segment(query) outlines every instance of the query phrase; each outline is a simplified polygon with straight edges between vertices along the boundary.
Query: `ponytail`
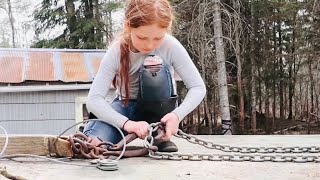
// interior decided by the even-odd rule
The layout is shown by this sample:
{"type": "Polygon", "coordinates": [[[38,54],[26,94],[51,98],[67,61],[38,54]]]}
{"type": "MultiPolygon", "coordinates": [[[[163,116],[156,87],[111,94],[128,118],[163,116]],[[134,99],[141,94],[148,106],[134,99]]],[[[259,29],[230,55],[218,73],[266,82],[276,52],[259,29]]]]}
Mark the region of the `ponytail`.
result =
{"type": "Polygon", "coordinates": [[[119,85],[120,96],[122,96],[122,92],[123,86],[124,85],[125,92],[124,105],[127,106],[130,98],[129,89],[129,68],[130,64],[129,57],[129,47],[128,42],[124,41],[122,41],[120,45],[120,70],[118,74],[120,78],[120,82],[117,82],[117,77],[115,76],[113,80],[113,86],[116,87],[119,85]]]}

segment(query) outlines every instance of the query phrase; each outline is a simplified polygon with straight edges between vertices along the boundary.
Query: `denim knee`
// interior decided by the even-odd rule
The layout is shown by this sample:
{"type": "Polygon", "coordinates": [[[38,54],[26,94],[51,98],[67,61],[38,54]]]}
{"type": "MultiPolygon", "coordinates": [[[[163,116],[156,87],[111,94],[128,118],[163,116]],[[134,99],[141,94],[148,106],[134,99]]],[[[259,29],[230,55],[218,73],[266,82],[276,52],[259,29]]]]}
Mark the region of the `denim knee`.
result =
{"type": "MultiPolygon", "coordinates": [[[[90,137],[96,137],[104,141],[111,142],[115,144],[122,140],[122,137],[120,133],[116,128],[109,124],[104,122],[98,121],[89,121],[85,126],[83,131],[85,135],[89,136],[90,137]]],[[[129,102],[128,106],[124,106],[122,102],[118,99],[115,99],[111,104],[112,108],[118,112],[119,113],[127,117],[128,119],[133,120],[142,120],[142,119],[135,111],[136,102],[134,101],[129,101],[129,102]]],[[[125,136],[128,133],[122,130],[125,136]]]]}
{"type": "Polygon", "coordinates": [[[115,144],[122,140],[122,137],[120,133],[116,128],[111,125],[104,122],[98,121],[89,121],[85,126],[83,131],[85,135],[86,135],[89,137],[96,137],[103,141],[110,142],[115,144]]]}

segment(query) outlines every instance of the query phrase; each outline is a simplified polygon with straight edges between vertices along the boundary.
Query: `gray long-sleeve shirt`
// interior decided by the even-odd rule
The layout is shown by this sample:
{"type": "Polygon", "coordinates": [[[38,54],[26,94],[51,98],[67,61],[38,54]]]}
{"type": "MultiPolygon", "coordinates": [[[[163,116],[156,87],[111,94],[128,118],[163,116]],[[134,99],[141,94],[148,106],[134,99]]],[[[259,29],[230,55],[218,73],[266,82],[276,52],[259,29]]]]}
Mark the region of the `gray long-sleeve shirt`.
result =
{"type": "MultiPolygon", "coordinates": [[[[204,83],[199,73],[184,47],[181,44],[177,39],[167,33],[162,43],[159,48],[155,49],[151,54],[159,56],[163,59],[164,63],[168,66],[172,75],[175,70],[181,78],[188,90],[188,92],[182,103],[172,111],[178,116],[180,121],[188,114],[197,107],[205,96],[206,90],[204,83]]],[[[128,118],[115,111],[105,99],[106,96],[111,86],[113,79],[120,69],[120,42],[114,42],[108,49],[101,63],[90,89],[87,101],[87,109],[100,119],[104,120],[105,122],[113,124],[121,128],[128,118]]],[[[143,63],[144,59],[148,56],[140,53],[135,53],[130,51],[130,58],[129,79],[130,99],[136,99],[138,92],[138,80],[139,70],[143,63]]],[[[116,93],[123,96],[125,94],[123,88],[121,94],[119,89],[117,89],[116,93]]]]}

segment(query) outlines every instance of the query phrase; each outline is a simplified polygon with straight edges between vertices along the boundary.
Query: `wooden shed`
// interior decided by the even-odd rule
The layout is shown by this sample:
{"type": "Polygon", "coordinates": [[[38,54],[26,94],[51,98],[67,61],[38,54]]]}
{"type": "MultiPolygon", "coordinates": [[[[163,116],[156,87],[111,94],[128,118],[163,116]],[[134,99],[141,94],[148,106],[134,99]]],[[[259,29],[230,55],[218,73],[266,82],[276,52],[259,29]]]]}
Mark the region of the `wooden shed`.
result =
{"type": "MultiPolygon", "coordinates": [[[[105,50],[77,50],[55,49],[0,49],[0,125],[4,127],[10,134],[59,134],[68,127],[86,118],[87,114],[84,104],[91,84],[101,61],[105,53],[105,50]]],[[[114,97],[114,92],[110,92],[110,98],[114,97]]]]}

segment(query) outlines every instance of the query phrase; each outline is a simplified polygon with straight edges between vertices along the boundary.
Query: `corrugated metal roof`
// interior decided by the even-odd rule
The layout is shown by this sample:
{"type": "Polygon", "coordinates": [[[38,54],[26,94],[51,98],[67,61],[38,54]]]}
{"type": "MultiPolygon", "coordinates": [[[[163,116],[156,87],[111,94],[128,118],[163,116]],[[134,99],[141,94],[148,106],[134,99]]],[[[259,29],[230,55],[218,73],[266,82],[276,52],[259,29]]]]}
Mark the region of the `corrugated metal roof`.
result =
{"type": "Polygon", "coordinates": [[[63,79],[67,82],[71,82],[75,79],[76,79],[80,81],[88,81],[89,77],[88,73],[87,73],[83,54],[79,53],[68,53],[64,52],[60,54],[62,55],[61,56],[62,69],[63,79]]]}
{"type": "MultiPolygon", "coordinates": [[[[105,53],[105,50],[90,50],[68,49],[29,49],[7,48],[0,48],[0,84],[21,83],[28,81],[35,81],[48,82],[59,81],[68,83],[71,82],[92,82],[99,68],[100,63],[105,53]]],[[[174,77],[175,80],[180,81],[181,79],[175,72],[174,77]]]]}
{"type": "Polygon", "coordinates": [[[29,58],[30,58],[26,66],[26,80],[43,81],[55,81],[54,65],[53,60],[53,53],[45,52],[30,52],[29,58]]]}
{"type": "Polygon", "coordinates": [[[0,68],[1,66],[0,73],[0,82],[7,83],[17,83],[22,81],[23,77],[22,78],[23,64],[23,57],[15,56],[14,55],[12,56],[8,55],[0,58],[0,68]]]}
{"type": "Polygon", "coordinates": [[[28,81],[38,81],[49,82],[53,81],[72,82],[92,82],[93,79],[98,70],[101,61],[105,53],[105,50],[76,50],[54,49],[26,49],[0,48],[0,83],[20,83],[28,81]]]}

